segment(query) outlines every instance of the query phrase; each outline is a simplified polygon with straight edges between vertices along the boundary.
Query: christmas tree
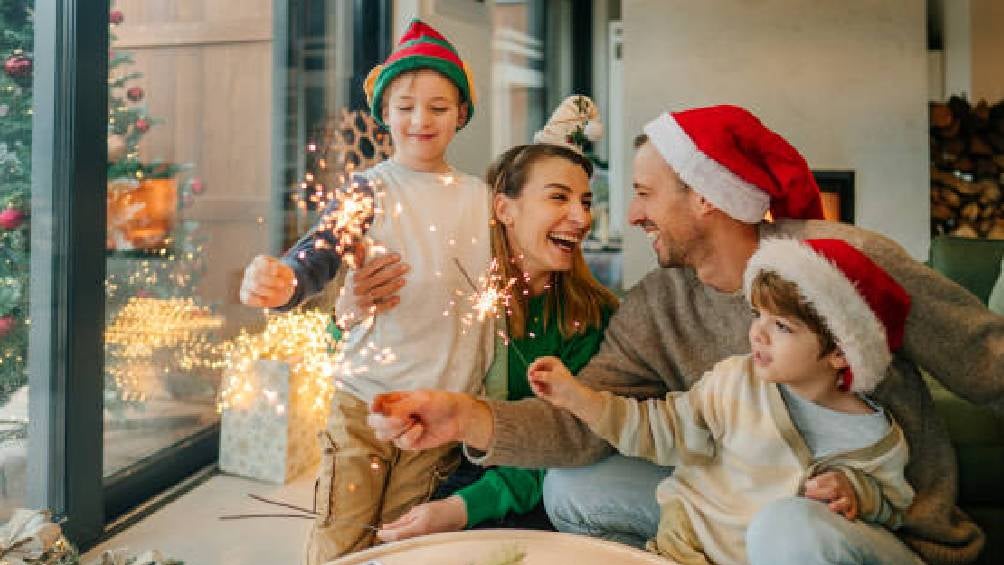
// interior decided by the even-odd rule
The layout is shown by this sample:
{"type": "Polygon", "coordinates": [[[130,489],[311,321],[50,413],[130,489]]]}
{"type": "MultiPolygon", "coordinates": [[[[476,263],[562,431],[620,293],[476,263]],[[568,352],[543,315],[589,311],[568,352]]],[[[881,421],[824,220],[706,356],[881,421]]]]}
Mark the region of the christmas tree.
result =
{"type": "Polygon", "coordinates": [[[5,404],[12,393],[27,382],[26,370],[28,329],[29,235],[30,176],[32,127],[33,15],[30,3],[22,0],[0,0],[0,57],[3,61],[3,71],[0,75],[0,405],[5,404]]]}

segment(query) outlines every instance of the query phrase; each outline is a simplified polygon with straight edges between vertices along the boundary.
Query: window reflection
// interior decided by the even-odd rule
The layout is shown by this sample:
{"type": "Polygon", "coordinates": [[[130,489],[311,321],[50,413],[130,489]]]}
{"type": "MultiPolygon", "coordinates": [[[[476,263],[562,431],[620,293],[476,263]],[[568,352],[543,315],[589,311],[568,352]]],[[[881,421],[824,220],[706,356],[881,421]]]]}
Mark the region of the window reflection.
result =
{"type": "Polygon", "coordinates": [[[230,340],[243,329],[261,323],[261,314],[238,305],[236,288],[243,268],[255,253],[268,248],[271,198],[269,133],[272,79],[272,2],[262,0],[228,2],[224,0],[160,3],[117,1],[110,15],[109,79],[106,320],[104,473],[108,477],[216,424],[222,361],[230,340]]]}

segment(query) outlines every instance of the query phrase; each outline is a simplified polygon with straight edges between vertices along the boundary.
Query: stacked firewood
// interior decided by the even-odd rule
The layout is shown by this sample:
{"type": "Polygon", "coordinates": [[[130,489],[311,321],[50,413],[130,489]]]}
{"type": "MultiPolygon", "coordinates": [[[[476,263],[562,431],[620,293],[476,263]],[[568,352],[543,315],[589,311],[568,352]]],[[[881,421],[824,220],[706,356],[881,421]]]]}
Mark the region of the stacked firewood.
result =
{"type": "Polygon", "coordinates": [[[984,100],[972,107],[964,98],[953,97],[946,103],[934,102],[930,104],[931,206],[931,218],[932,234],[945,234],[973,238],[1004,239],[1004,101],[991,105],[984,100]]]}

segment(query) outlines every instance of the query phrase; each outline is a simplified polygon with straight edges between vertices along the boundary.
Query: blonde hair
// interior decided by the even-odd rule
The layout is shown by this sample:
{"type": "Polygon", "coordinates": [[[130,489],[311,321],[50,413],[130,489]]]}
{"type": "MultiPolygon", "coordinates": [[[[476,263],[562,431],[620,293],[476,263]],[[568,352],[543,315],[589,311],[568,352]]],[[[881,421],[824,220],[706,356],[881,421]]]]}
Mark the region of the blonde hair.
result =
{"type": "MultiPolygon", "coordinates": [[[[571,271],[554,273],[545,299],[544,322],[546,328],[552,312],[556,312],[559,331],[564,338],[583,333],[590,328],[602,328],[604,311],[616,309],[619,301],[614,294],[595,279],[589,269],[581,250],[577,249],[573,255],[571,271]]],[[[532,165],[546,158],[563,158],[583,168],[590,177],[593,171],[592,163],[582,155],[568,148],[550,144],[533,144],[513,147],[498,157],[486,171],[486,181],[493,195],[503,195],[514,199],[520,197],[532,165]]],[[[523,272],[512,254],[507,233],[501,222],[495,217],[493,205],[493,218],[490,230],[492,254],[498,261],[499,274],[507,281],[515,278],[517,282],[507,316],[509,336],[519,340],[525,336],[528,303],[523,272]]]]}

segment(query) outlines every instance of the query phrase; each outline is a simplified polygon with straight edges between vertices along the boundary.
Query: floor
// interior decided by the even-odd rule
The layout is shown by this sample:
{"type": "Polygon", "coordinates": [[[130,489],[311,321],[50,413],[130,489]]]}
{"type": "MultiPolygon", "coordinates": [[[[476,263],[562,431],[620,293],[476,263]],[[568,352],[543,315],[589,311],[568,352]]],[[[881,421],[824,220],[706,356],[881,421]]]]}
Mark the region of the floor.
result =
{"type": "Polygon", "coordinates": [[[84,563],[99,558],[103,551],[124,548],[135,554],[151,549],[158,549],[164,556],[184,561],[185,565],[296,565],[300,562],[303,543],[311,522],[307,519],[285,518],[250,518],[235,520],[220,520],[220,516],[236,514],[289,513],[294,511],[253,500],[247,494],[255,494],[274,500],[309,508],[312,503],[314,478],[313,472],[307,472],[283,487],[223,474],[218,474],[119,534],[92,549],[84,557],[84,563]]]}

